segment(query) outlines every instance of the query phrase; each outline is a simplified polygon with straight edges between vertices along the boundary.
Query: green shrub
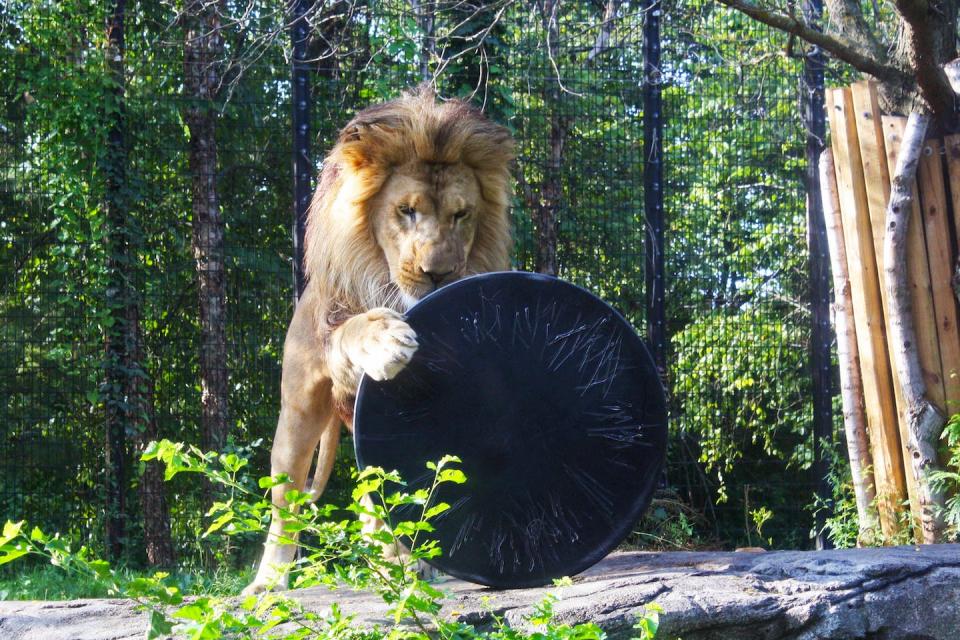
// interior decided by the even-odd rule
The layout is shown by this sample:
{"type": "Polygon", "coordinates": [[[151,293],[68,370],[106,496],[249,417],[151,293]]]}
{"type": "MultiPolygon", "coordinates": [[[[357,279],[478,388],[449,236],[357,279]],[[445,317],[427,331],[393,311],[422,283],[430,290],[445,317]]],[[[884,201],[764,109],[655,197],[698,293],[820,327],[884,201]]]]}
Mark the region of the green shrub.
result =
{"type": "MultiPolygon", "coordinates": [[[[306,493],[293,490],[286,493],[289,505],[283,512],[291,542],[299,536],[305,557],[289,566],[295,587],[324,585],[332,589],[346,588],[377,593],[388,606],[390,623],[388,627],[363,628],[336,606],[322,613],[305,610],[297,601],[283,594],[269,593],[237,599],[206,594],[186,600],[183,586],[171,575],[162,571],[149,576],[135,575],[114,568],[83,546],[76,548],[62,536],[49,534],[20,522],[7,522],[0,537],[0,565],[29,556],[39,556],[62,569],[95,580],[104,595],[131,598],[151,614],[148,639],[174,635],[195,639],[273,637],[288,640],[307,638],[350,640],[442,638],[452,640],[603,640],[607,635],[594,623],[570,625],[556,623],[553,616],[554,594],[542,601],[527,621],[536,631],[528,632],[513,629],[494,614],[493,630],[479,631],[465,623],[446,619],[439,614],[444,593],[417,575],[418,563],[441,554],[434,541],[419,542],[418,537],[434,529],[429,521],[450,507],[435,499],[437,488],[445,483],[463,483],[466,477],[456,466],[458,458],[448,457],[427,465],[435,474],[431,488],[408,491],[398,474],[371,467],[359,472],[348,511],[377,517],[387,523],[385,530],[366,532],[355,518],[331,520],[338,507],[314,505],[306,493]],[[420,515],[416,520],[398,520],[398,507],[412,506],[420,515]],[[409,554],[384,554],[384,548],[397,550],[405,539],[414,541],[409,554]],[[372,507],[361,505],[360,498],[367,494],[374,496],[372,507]]],[[[289,479],[284,476],[260,479],[256,492],[242,474],[248,462],[238,455],[206,453],[180,443],[164,441],[150,444],[143,458],[163,461],[167,480],[183,473],[199,473],[222,487],[222,497],[207,513],[209,524],[196,535],[202,539],[265,532],[272,508],[265,492],[289,479]]],[[[659,624],[658,607],[649,607],[635,626],[641,640],[654,638],[659,624]]]]}

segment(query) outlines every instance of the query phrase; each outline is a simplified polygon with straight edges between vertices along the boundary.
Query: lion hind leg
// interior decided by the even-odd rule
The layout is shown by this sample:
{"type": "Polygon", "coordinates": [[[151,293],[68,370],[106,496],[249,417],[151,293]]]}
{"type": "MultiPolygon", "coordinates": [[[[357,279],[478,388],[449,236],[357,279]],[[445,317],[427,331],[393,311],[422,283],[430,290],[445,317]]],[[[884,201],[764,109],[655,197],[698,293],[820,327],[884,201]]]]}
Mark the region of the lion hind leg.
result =
{"type": "Polygon", "coordinates": [[[311,501],[319,500],[327,484],[334,466],[341,435],[340,422],[338,415],[334,414],[328,418],[330,422],[324,429],[320,438],[316,465],[310,489],[311,501]]]}

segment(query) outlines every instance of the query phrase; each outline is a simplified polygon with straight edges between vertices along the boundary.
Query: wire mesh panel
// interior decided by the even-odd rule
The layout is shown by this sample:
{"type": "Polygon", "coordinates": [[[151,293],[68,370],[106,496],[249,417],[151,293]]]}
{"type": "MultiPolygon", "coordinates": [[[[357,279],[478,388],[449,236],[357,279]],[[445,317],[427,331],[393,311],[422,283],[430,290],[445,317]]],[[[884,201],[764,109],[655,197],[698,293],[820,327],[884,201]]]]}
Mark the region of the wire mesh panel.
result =
{"type": "Polygon", "coordinates": [[[806,231],[803,185],[804,137],[798,106],[798,85],[803,62],[780,51],[784,41],[740,15],[706,2],[666,4],[663,34],[666,192],[667,232],[667,311],[673,408],[675,482],[687,488],[689,499],[714,513],[719,539],[756,543],[772,536],[777,545],[802,546],[808,543],[812,486],[806,470],[812,461],[810,383],[808,363],[809,326],[806,231]]]}
{"type": "MultiPolygon", "coordinates": [[[[268,473],[268,446],[276,422],[283,337],[293,306],[293,140],[289,18],[285,3],[220,3],[222,43],[215,94],[201,100],[186,93],[184,23],[166,2],[127,5],[122,100],[104,101],[118,86],[106,51],[108,6],[12,2],[1,7],[4,64],[0,66],[0,245],[0,501],[2,513],[100,542],[108,511],[120,509],[128,542],[141,540],[146,483],[136,456],[148,435],[199,444],[204,441],[203,326],[200,309],[203,260],[198,260],[189,109],[204,108],[215,124],[216,168],[212,175],[222,219],[227,391],[228,447],[252,453],[254,475],[268,473]],[[135,309],[141,354],[134,373],[148,399],[125,434],[121,502],[108,500],[106,481],[114,472],[105,451],[111,398],[119,397],[106,374],[107,342],[119,309],[110,296],[116,281],[123,285],[125,309],[135,309]],[[110,218],[109,136],[121,114],[124,125],[126,214],[110,218]],[[119,282],[111,255],[118,229],[130,251],[119,282]]],[[[709,2],[662,5],[665,197],[667,257],[668,385],[672,406],[672,441],[667,482],[700,515],[701,535],[726,546],[772,537],[777,546],[806,546],[813,487],[804,471],[811,462],[805,231],[802,195],[803,134],[796,105],[800,62],[779,54],[780,41],[709,2]]],[[[427,80],[442,98],[465,97],[512,130],[518,143],[514,213],[517,268],[550,272],[585,286],[618,307],[638,328],[644,327],[644,4],[632,2],[387,2],[302,2],[309,27],[303,61],[309,70],[313,174],[342,126],[359,110],[427,80]]],[[[179,478],[165,487],[174,534],[182,553],[194,553],[189,532],[203,510],[203,487],[179,478]]],[[[329,497],[341,496],[350,478],[338,472],[329,497]]]]}

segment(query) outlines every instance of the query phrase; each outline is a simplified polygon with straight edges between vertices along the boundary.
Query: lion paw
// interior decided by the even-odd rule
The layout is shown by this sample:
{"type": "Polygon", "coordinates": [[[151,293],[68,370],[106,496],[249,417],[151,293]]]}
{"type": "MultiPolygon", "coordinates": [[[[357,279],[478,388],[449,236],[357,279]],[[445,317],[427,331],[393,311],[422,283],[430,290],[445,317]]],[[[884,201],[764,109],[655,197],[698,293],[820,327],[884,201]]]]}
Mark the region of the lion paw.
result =
{"type": "Polygon", "coordinates": [[[256,581],[248,585],[242,590],[240,595],[244,597],[261,594],[270,590],[270,586],[268,584],[256,581]]]}
{"type": "Polygon", "coordinates": [[[356,352],[351,355],[351,359],[369,376],[375,380],[380,381],[392,379],[410,362],[418,347],[416,333],[403,319],[399,313],[388,309],[374,309],[364,314],[368,324],[358,342],[356,352]]]}
{"type": "Polygon", "coordinates": [[[264,578],[258,575],[253,582],[246,586],[241,592],[241,596],[245,596],[257,595],[272,591],[282,591],[288,589],[288,580],[286,575],[281,576],[275,575],[268,578],[264,578]]]}

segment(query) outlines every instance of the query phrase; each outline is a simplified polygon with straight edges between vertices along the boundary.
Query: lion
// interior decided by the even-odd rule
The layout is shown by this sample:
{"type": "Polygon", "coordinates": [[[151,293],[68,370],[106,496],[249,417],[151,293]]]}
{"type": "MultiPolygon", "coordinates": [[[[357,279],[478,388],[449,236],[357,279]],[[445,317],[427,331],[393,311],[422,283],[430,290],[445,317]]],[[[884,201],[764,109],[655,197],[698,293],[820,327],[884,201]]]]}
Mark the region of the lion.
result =
{"type": "Polygon", "coordinates": [[[429,87],[421,87],[394,100],[362,110],[340,132],[338,141],[323,163],[318,186],[308,210],[304,263],[307,282],[286,334],[282,364],[281,405],[271,456],[271,475],[288,474],[290,482],[272,488],[272,520],[256,577],[243,594],[288,586],[283,566],[293,561],[296,548],[285,531],[279,509],[286,505],[284,494],[292,488],[304,491],[314,451],[318,453],[310,493],[313,500],[321,495],[330,476],[343,424],[352,432],[352,406],[362,373],[376,380],[390,380],[402,370],[418,349],[417,336],[401,315],[427,293],[467,275],[509,269],[513,242],[509,214],[512,191],[510,168],[514,158],[514,142],[508,130],[484,117],[479,110],[460,100],[439,102],[429,87]]]}

